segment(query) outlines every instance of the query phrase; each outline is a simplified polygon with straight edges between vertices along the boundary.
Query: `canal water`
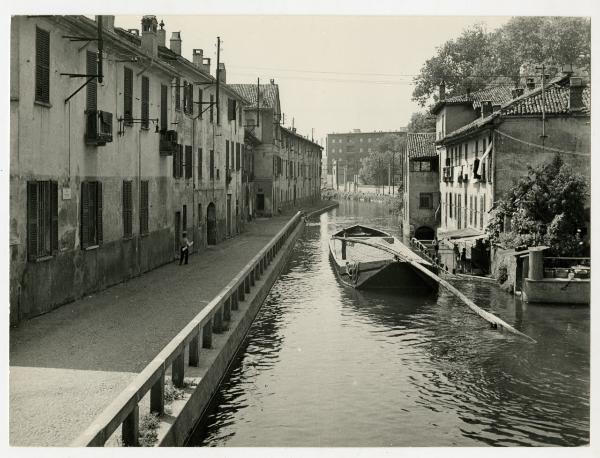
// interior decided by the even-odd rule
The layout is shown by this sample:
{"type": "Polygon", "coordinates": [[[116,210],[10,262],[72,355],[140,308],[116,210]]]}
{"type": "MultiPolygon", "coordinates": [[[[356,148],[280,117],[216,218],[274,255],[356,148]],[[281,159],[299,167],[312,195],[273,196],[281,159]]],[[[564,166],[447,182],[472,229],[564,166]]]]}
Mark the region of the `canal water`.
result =
{"type": "Polygon", "coordinates": [[[589,443],[590,335],[590,315],[587,307],[524,304],[491,284],[459,282],[455,285],[480,305],[538,341],[535,345],[512,335],[489,329],[486,323],[443,289],[431,296],[408,297],[392,292],[362,292],[343,286],[336,277],[328,257],[328,237],[342,227],[360,222],[398,234],[398,223],[382,205],[343,201],[340,207],[308,225],[286,269],[271,290],[248,335],[247,340],[209,408],[190,439],[190,446],[572,446],[589,443]]]}

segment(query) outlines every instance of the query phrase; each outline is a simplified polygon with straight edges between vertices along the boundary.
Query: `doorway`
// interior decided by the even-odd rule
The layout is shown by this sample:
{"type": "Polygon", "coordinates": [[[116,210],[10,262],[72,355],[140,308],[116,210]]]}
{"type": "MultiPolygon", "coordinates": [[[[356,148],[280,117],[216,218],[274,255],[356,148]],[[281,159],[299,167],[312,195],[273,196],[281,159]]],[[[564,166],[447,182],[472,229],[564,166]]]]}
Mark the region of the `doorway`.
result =
{"type": "Polygon", "coordinates": [[[211,202],[207,207],[207,221],[206,225],[207,229],[207,245],[215,245],[217,242],[216,217],[216,209],[214,203],[211,202]]]}
{"type": "Polygon", "coordinates": [[[260,213],[264,212],[265,206],[265,201],[264,194],[260,193],[256,195],[257,205],[257,212],[261,212],[260,213]]]}

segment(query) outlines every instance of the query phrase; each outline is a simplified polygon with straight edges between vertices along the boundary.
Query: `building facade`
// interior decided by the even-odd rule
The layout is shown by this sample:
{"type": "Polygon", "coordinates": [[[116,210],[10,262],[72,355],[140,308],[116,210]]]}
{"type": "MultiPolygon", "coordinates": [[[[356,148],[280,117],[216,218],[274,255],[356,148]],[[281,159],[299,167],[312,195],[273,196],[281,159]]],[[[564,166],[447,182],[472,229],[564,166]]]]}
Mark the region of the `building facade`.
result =
{"type": "Polygon", "coordinates": [[[535,167],[547,162],[556,154],[560,154],[567,164],[590,183],[591,134],[590,119],[590,86],[584,79],[567,73],[547,82],[544,87],[531,85],[528,89],[506,89],[503,96],[493,100],[485,100],[490,94],[473,94],[469,102],[461,101],[461,125],[452,124],[452,130],[447,130],[456,103],[441,100],[434,109],[438,119],[437,141],[441,162],[440,188],[442,203],[439,236],[457,240],[464,240],[466,248],[470,249],[476,239],[485,237],[484,230],[495,202],[504,197],[528,171],[528,167],[535,167]],[[463,115],[470,110],[471,116],[463,115]]]}
{"type": "Polygon", "coordinates": [[[11,323],[46,312],[62,304],[140,274],[172,260],[177,255],[181,233],[186,230],[196,250],[239,232],[240,175],[236,153],[244,139],[242,98],[223,82],[217,110],[215,78],[210,75],[210,63],[197,48],[192,62],[182,57],[180,32],[174,32],[168,49],[165,45],[165,31],[153,15],[142,18],[142,31],[127,31],[114,26],[114,16],[97,16],[95,21],[83,16],[56,16],[36,17],[14,16],[11,25],[10,298],[11,323]],[[235,119],[226,114],[236,105],[235,119]]]}
{"type": "Polygon", "coordinates": [[[247,137],[246,148],[251,148],[253,153],[254,200],[253,205],[255,214],[259,216],[270,216],[284,209],[296,207],[312,202],[320,197],[321,163],[322,146],[298,134],[295,129],[289,129],[281,126],[281,109],[278,85],[272,79],[269,84],[231,84],[232,88],[249,102],[244,107],[247,137]]]}
{"type": "Polygon", "coordinates": [[[435,145],[435,133],[408,133],[406,149],[403,155],[404,160],[402,229],[403,237],[414,237],[420,240],[433,240],[440,220],[439,164],[438,154],[435,145]]]}
{"type": "MultiPolygon", "coordinates": [[[[384,131],[362,132],[358,129],[345,133],[333,133],[327,134],[326,147],[328,161],[328,169],[330,174],[333,161],[337,160],[338,170],[341,179],[346,173],[346,181],[354,182],[354,176],[358,175],[361,165],[361,159],[366,157],[371,153],[375,151],[375,146],[377,142],[387,135],[391,134],[405,136],[407,132],[407,128],[401,128],[396,131],[384,131]]],[[[338,184],[344,186],[341,180],[338,184]]]]}

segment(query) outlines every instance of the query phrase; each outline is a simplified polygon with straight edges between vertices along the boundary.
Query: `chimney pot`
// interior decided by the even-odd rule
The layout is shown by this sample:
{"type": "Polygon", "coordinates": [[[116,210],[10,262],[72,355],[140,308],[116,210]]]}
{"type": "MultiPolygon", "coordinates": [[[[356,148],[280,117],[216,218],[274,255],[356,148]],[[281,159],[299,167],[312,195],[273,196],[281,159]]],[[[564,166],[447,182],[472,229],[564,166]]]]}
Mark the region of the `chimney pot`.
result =
{"type": "Polygon", "coordinates": [[[584,107],[583,98],[583,94],[584,86],[582,78],[578,77],[571,77],[569,83],[570,81],[569,90],[569,111],[581,111],[584,107]]]}
{"type": "Polygon", "coordinates": [[[482,118],[484,118],[492,114],[493,109],[492,108],[492,102],[490,101],[482,101],[481,104],[481,114],[482,118]]]}
{"type": "Polygon", "coordinates": [[[193,60],[193,64],[197,67],[201,69],[203,69],[203,50],[201,49],[195,48],[197,49],[193,49],[193,56],[192,54],[193,60]]]}
{"type": "Polygon", "coordinates": [[[211,58],[203,58],[202,63],[203,70],[207,73],[210,74],[211,60],[211,58]]]}
{"type": "Polygon", "coordinates": [[[218,72],[218,77],[220,82],[224,84],[226,84],[226,71],[225,64],[222,62],[219,63],[218,72]]]}
{"type": "Polygon", "coordinates": [[[157,32],[157,42],[159,46],[165,47],[166,45],[166,30],[164,30],[164,23],[162,19],[159,24],[160,28],[157,32]]]}
{"type": "Polygon", "coordinates": [[[179,31],[175,32],[172,32],[172,35],[170,39],[170,47],[171,51],[178,55],[181,55],[181,45],[182,47],[181,32],[179,31]]]}
{"type": "Polygon", "coordinates": [[[139,36],[139,29],[131,28],[133,29],[128,29],[127,31],[131,34],[136,35],[134,36],[139,36]]]}
{"type": "Polygon", "coordinates": [[[142,23],[142,37],[141,44],[142,48],[148,52],[151,56],[156,57],[158,54],[158,48],[157,29],[158,23],[156,17],[152,15],[143,16],[141,23],[142,23]]]}

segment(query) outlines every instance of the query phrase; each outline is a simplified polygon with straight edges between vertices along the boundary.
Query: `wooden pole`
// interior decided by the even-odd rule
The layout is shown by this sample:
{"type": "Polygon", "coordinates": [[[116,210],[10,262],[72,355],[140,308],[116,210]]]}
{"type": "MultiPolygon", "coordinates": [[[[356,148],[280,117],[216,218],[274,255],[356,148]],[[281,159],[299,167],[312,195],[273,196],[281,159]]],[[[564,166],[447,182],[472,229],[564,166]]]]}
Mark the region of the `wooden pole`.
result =
{"type": "Polygon", "coordinates": [[[519,331],[491,313],[482,309],[457,289],[449,283],[417,262],[404,257],[394,250],[385,246],[376,243],[370,242],[357,238],[351,238],[333,237],[334,239],[345,240],[349,242],[359,243],[383,250],[395,256],[397,259],[410,264],[415,268],[438,283],[460,299],[472,310],[495,327],[499,326],[510,332],[525,338],[534,343],[538,343],[534,339],[519,331]]]}

